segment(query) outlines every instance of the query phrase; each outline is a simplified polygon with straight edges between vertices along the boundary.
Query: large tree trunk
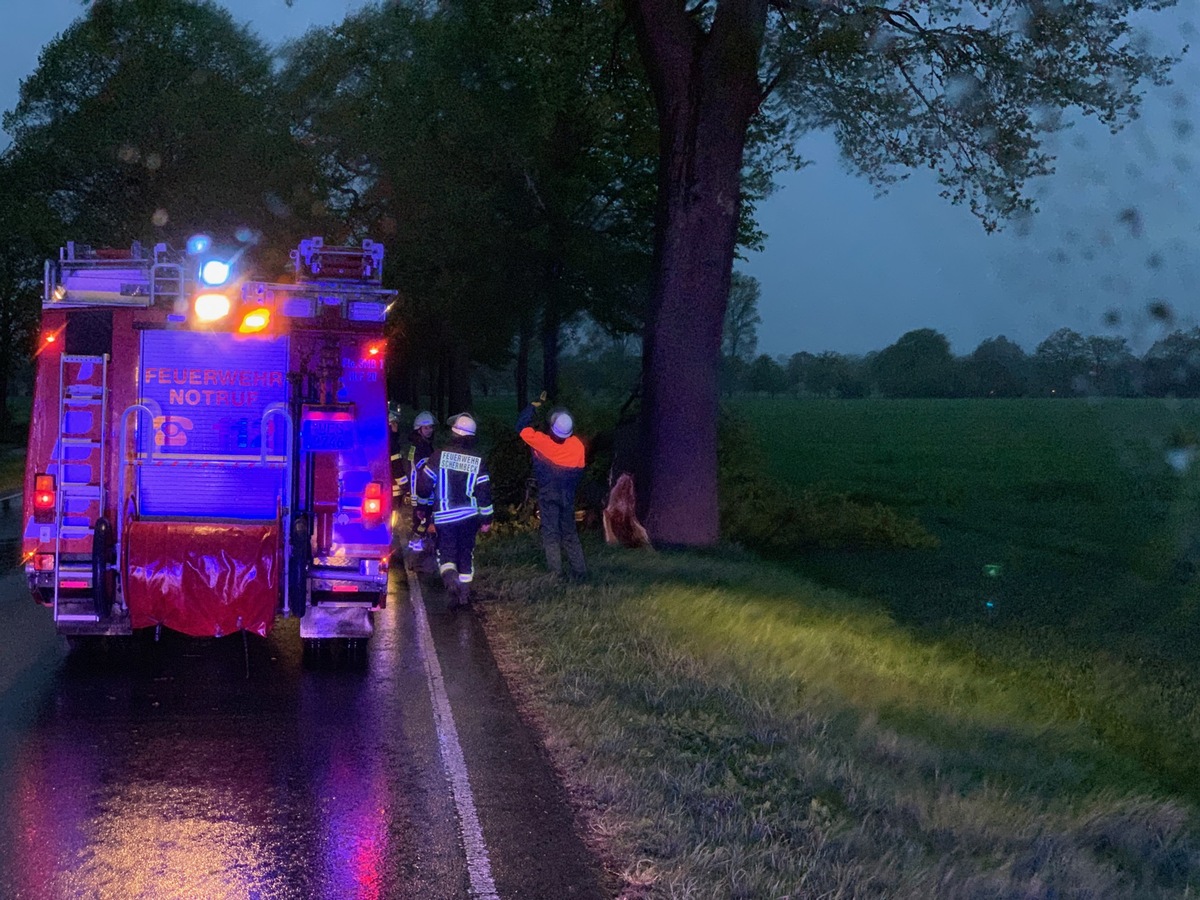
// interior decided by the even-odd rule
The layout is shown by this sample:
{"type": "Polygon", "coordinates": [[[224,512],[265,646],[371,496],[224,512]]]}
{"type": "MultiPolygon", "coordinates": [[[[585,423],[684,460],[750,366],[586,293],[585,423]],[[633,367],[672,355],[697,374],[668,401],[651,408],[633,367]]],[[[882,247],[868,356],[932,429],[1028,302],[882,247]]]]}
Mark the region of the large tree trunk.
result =
{"type": "Polygon", "coordinates": [[[646,322],[643,353],[642,453],[645,468],[638,494],[645,500],[645,525],[656,544],[692,546],[714,544],[719,534],[717,486],[717,415],[721,336],[737,237],[741,173],[747,127],[759,104],[758,60],[766,14],[766,0],[721,0],[707,34],[676,0],[626,0],[656,100],[660,131],[659,190],[657,208],[654,289],[646,322]]]}

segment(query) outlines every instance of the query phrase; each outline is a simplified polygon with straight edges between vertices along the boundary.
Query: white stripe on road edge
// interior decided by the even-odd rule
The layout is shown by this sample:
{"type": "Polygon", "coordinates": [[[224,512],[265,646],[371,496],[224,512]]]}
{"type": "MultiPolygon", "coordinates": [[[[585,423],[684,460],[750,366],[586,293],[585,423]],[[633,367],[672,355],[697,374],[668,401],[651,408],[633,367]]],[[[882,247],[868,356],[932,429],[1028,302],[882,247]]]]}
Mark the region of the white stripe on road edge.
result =
{"type": "Polygon", "coordinates": [[[458,812],[472,896],[476,900],[499,900],[493,880],[487,851],[469,783],[465,762],[428,623],[425,607],[418,580],[412,570],[406,572],[415,620],[418,650],[423,660],[428,678],[440,753],[458,812]]]}

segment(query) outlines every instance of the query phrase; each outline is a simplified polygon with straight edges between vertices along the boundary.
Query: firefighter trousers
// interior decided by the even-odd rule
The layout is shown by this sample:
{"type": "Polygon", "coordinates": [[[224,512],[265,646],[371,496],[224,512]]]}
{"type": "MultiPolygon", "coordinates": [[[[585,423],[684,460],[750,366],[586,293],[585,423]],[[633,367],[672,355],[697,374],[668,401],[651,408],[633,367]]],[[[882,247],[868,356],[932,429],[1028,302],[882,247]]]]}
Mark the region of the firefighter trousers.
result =
{"type": "Polygon", "coordinates": [[[572,576],[579,578],[587,577],[587,567],[574,516],[574,492],[539,488],[538,501],[540,524],[540,534],[548,570],[555,574],[562,574],[562,556],[564,551],[572,576]]]}
{"type": "Polygon", "coordinates": [[[478,515],[464,520],[448,523],[436,523],[437,547],[437,558],[439,566],[439,573],[444,577],[449,573],[457,573],[457,580],[465,585],[473,580],[473,553],[480,522],[478,515]]]}

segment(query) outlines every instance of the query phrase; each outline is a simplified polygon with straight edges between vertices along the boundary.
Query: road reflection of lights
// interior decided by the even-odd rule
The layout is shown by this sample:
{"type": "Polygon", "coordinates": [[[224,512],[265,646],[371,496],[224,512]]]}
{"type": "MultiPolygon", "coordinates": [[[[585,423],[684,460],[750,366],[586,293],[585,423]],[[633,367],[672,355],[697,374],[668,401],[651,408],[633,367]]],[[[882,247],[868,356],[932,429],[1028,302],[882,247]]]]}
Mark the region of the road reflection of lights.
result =
{"type": "Polygon", "coordinates": [[[325,885],[329,895],[364,900],[379,900],[383,895],[383,873],[388,841],[386,810],[381,804],[387,795],[386,780],[376,764],[357,758],[357,752],[336,756],[323,772],[314,773],[318,796],[325,799],[328,813],[325,823],[324,841],[327,873],[331,881],[325,885]]]}
{"type": "MultiPolygon", "coordinates": [[[[241,898],[259,896],[294,896],[286,876],[269,868],[287,855],[286,834],[273,820],[268,784],[260,782],[269,762],[260,756],[249,759],[232,754],[227,741],[191,735],[187,762],[182,770],[151,765],[161,776],[136,778],[117,784],[103,774],[96,745],[91,741],[56,741],[52,748],[24,747],[17,759],[16,813],[19,820],[17,858],[18,881],[30,897],[167,898],[241,898]]],[[[144,748],[150,758],[171,759],[171,753],[144,748]]]]}
{"type": "MultiPolygon", "coordinates": [[[[375,900],[389,896],[389,862],[407,843],[393,818],[398,814],[384,748],[402,738],[404,721],[382,697],[394,697],[402,647],[397,617],[401,598],[393,591],[387,609],[377,614],[368,671],[322,670],[300,674],[298,705],[254,714],[268,718],[246,721],[229,695],[245,689],[223,681],[196,706],[172,693],[182,706],[135,719],[132,730],[124,706],[146,699],[140,677],[85,670],[60,681],[46,709],[46,719],[14,749],[7,775],[12,785],[7,860],[12,879],[0,883],[0,894],[31,897],[160,898],[355,898],[375,900]],[[111,696],[99,695],[101,711],[82,699],[96,676],[111,683],[111,696]],[[279,731],[274,742],[250,736],[250,729],[279,731]]],[[[403,580],[403,568],[397,565],[390,577],[403,580]]]]}
{"type": "MultiPolygon", "coordinates": [[[[371,691],[389,691],[400,662],[394,624],[399,601],[395,587],[404,570],[400,566],[390,572],[388,607],[372,615],[376,632],[370,642],[365,688],[353,695],[363,708],[345,711],[356,719],[354,739],[349,740],[336,728],[328,728],[325,744],[310,759],[314,805],[323,812],[321,842],[324,854],[323,877],[326,896],[373,900],[387,896],[384,873],[391,845],[389,790],[385,756],[376,749],[389,740],[391,723],[377,714],[388,705],[378,697],[369,697],[371,691]]],[[[319,693],[330,688],[330,673],[316,672],[307,686],[319,693]]]]}
{"type": "Polygon", "coordinates": [[[29,897],[48,897],[62,895],[55,883],[60,867],[60,856],[77,853],[80,841],[78,835],[71,834],[75,822],[79,821],[79,811],[73,807],[80,799],[76,791],[46,791],[42,783],[45,776],[45,757],[40,748],[25,746],[18,751],[13,767],[15,775],[14,812],[17,823],[16,838],[15,880],[29,897]]]}

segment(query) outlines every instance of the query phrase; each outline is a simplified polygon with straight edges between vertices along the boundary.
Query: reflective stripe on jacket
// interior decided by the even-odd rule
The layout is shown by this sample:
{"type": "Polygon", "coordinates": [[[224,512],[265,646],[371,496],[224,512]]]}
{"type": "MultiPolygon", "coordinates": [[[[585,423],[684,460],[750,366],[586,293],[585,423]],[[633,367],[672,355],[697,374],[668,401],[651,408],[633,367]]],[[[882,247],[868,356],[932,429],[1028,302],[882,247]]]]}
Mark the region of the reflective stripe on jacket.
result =
{"type": "Polygon", "coordinates": [[[491,522],[494,512],[491,496],[490,476],[484,459],[464,443],[455,441],[448,448],[434,452],[416,472],[418,496],[433,504],[433,520],[435,524],[451,523],[479,516],[485,522],[491,522]]]}

